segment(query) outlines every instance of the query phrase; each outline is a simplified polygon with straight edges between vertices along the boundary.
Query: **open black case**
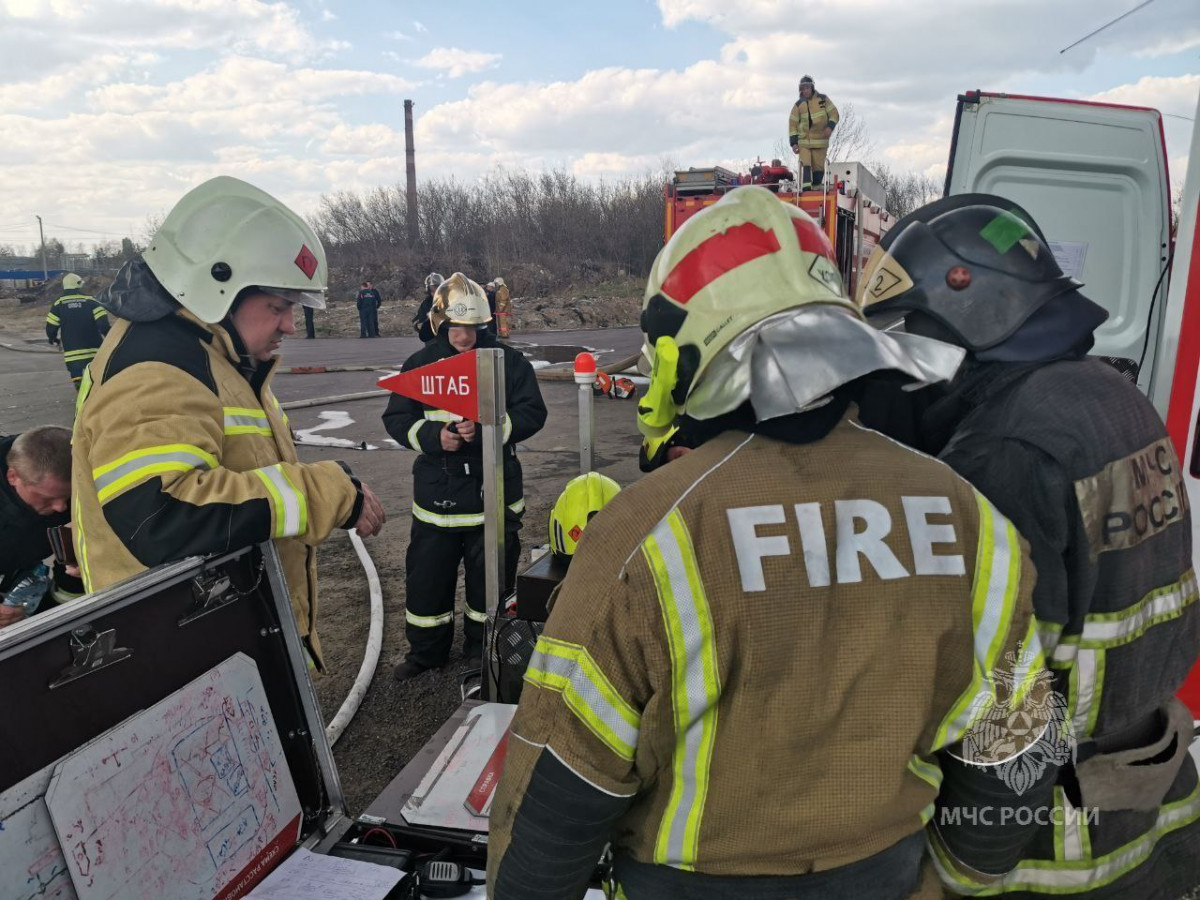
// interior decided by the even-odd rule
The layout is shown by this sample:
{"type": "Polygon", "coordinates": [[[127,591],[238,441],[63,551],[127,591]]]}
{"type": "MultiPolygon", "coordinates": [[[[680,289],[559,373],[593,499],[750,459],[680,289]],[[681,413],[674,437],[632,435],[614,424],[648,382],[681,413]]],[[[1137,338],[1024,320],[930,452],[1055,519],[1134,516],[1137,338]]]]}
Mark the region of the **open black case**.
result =
{"type": "MultiPolygon", "coordinates": [[[[415,854],[435,853],[481,869],[486,863],[486,836],[407,827],[398,816],[363,815],[362,822],[349,816],[315,693],[307,673],[308,657],[294,622],[286,585],[274,546],[269,543],[223,556],[171,563],[0,632],[0,682],[4,687],[3,714],[0,719],[0,798],[16,795],[58,762],[240,653],[255,663],[300,804],[299,844],[315,852],[369,859],[375,848],[356,853],[347,845],[372,828],[386,830],[382,856],[394,845],[415,854]]],[[[18,896],[16,880],[26,883],[34,896],[74,896],[61,890],[62,864],[43,863],[44,871],[3,872],[0,897],[18,896]]],[[[6,859],[4,842],[16,839],[0,829],[0,860],[6,859]]],[[[264,870],[268,870],[291,850],[291,839],[264,870]]],[[[255,877],[242,889],[221,897],[242,896],[252,888],[255,877]]],[[[388,788],[397,803],[404,803],[394,785],[388,788]]],[[[400,868],[395,860],[374,860],[400,868]]]]}

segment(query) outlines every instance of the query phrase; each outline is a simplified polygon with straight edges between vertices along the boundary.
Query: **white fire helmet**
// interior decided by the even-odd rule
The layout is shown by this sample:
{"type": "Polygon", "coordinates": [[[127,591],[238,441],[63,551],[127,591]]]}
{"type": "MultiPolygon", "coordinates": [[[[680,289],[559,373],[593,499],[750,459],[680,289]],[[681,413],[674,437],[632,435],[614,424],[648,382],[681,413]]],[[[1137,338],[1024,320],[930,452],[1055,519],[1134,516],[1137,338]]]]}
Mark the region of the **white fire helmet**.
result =
{"type": "Polygon", "coordinates": [[[264,191],[233,177],[221,176],[203,183],[186,194],[170,211],[142,256],[159,283],[183,306],[207,324],[222,321],[239,292],[252,286],[308,307],[324,310],[327,285],[327,262],[322,244],[305,220],[264,191]]]}

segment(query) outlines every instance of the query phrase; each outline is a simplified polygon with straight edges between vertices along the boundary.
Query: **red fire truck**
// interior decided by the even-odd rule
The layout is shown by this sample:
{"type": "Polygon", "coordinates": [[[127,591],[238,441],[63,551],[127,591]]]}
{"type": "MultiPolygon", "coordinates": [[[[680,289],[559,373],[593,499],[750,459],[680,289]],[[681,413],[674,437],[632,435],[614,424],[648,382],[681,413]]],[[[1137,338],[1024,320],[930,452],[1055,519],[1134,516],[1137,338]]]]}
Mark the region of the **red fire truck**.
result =
{"type": "Polygon", "coordinates": [[[780,201],[796,205],[810,215],[824,229],[832,244],[846,288],[853,296],[858,274],[881,237],[895,220],[885,209],[885,192],[870,171],[861,163],[830,164],[826,171],[826,184],[815,190],[798,191],[793,171],[776,159],[768,163],[756,162],[747,173],[737,173],[720,166],[678,170],[665,188],[664,244],[679,226],[697,212],[715,203],[729,190],[748,184],[762,185],[778,195],[780,201]]]}

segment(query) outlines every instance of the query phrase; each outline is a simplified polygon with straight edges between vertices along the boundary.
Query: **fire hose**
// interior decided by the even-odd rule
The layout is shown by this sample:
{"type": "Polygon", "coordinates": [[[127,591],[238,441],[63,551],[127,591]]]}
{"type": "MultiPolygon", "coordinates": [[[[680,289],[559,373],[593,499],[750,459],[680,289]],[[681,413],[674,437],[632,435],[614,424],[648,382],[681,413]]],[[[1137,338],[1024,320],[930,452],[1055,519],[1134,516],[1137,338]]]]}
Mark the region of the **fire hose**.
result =
{"type": "Polygon", "coordinates": [[[383,634],[383,603],[381,586],[377,570],[361,538],[355,530],[351,529],[347,532],[366,574],[370,594],[371,614],[369,630],[364,657],[357,677],[341,706],[326,728],[326,736],[331,746],[336,743],[357,712],[372,682],[381,653],[383,634]]]}

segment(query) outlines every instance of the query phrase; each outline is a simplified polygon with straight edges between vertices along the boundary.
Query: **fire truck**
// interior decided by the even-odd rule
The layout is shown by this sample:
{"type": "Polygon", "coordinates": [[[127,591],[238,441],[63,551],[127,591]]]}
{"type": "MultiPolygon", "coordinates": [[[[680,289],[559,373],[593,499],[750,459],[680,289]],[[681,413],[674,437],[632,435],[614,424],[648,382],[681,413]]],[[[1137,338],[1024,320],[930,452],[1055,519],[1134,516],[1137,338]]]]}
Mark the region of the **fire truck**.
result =
{"type": "Polygon", "coordinates": [[[760,185],[777,194],[781,201],[798,206],[813,218],[826,233],[832,245],[846,289],[853,296],[859,274],[877,243],[896,219],[885,209],[885,191],[867,167],[857,162],[828,164],[824,183],[819,189],[799,190],[793,171],[776,158],[767,163],[755,162],[745,174],[719,166],[678,170],[665,188],[664,244],[690,216],[717,202],[729,190],[748,184],[760,185]]]}

